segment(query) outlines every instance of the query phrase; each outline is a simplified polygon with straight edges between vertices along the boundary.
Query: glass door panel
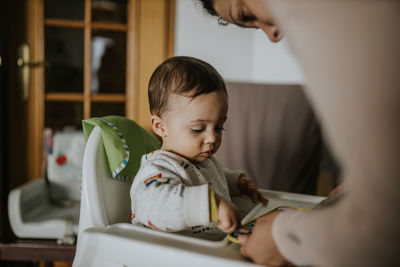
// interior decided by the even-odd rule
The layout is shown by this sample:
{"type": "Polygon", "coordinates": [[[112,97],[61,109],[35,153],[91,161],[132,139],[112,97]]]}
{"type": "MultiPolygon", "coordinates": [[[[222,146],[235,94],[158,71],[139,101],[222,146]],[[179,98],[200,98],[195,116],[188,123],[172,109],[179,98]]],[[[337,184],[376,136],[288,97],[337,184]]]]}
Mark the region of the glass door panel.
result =
{"type": "Polygon", "coordinates": [[[126,24],[127,20],[127,0],[92,0],[92,21],[94,22],[117,23],[126,24]]]}
{"type": "Polygon", "coordinates": [[[166,51],[170,51],[171,31],[171,20],[168,16],[174,9],[173,1],[163,0],[25,0],[29,5],[28,25],[33,26],[27,33],[27,40],[31,48],[32,59],[37,62],[47,61],[45,65],[38,65],[33,73],[35,78],[31,84],[32,89],[31,100],[25,113],[29,121],[35,121],[28,125],[29,143],[26,149],[28,157],[32,159],[31,166],[26,166],[30,177],[43,177],[43,173],[38,167],[43,161],[40,155],[43,151],[43,139],[48,137],[47,132],[60,130],[70,125],[81,129],[81,120],[92,116],[118,115],[126,116],[146,125],[148,111],[143,109],[141,104],[144,87],[144,80],[149,72],[148,65],[158,64],[164,59],[166,51]],[[142,31],[153,30],[161,34],[139,36],[142,31]]]}
{"type": "Polygon", "coordinates": [[[117,115],[124,116],[125,114],[125,104],[123,103],[92,103],[92,112],[91,117],[99,117],[111,115],[117,115]]]}
{"type": "Polygon", "coordinates": [[[84,67],[84,41],[83,43],[84,34],[83,29],[75,28],[67,28],[53,27],[45,26],[45,59],[48,65],[45,71],[45,92],[53,92],[83,93],[84,67]]]}
{"type": "Polygon", "coordinates": [[[46,0],[44,6],[45,14],[45,18],[56,19],[79,20],[84,21],[84,5],[85,0],[46,0]]]}
{"type": "Polygon", "coordinates": [[[83,119],[83,103],[79,102],[46,102],[45,109],[45,127],[53,129],[53,132],[57,130],[61,130],[67,127],[78,129],[82,128],[81,124],[83,119]]]}
{"type": "Polygon", "coordinates": [[[94,94],[110,93],[117,94],[125,94],[126,82],[126,31],[121,31],[92,30],[91,47],[91,93],[94,94]]]}

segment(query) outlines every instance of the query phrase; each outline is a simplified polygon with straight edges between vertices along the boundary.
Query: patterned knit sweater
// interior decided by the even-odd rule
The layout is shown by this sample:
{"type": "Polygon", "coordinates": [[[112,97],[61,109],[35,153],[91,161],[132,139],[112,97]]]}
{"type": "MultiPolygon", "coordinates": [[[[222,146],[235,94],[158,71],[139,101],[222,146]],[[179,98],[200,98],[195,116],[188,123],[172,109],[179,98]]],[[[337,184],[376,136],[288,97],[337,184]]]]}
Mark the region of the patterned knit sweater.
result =
{"type": "Polygon", "coordinates": [[[217,193],[230,201],[230,195],[238,193],[236,182],[243,173],[236,171],[230,171],[221,167],[216,158],[212,156],[203,162],[194,164],[182,157],[167,151],[158,150],[148,154],[144,155],[141,160],[141,166],[135,178],[130,191],[133,224],[141,224],[157,230],[173,232],[181,231],[187,235],[204,235],[200,238],[213,239],[211,235],[222,234],[217,229],[215,223],[210,223],[209,200],[209,185],[217,193]]]}

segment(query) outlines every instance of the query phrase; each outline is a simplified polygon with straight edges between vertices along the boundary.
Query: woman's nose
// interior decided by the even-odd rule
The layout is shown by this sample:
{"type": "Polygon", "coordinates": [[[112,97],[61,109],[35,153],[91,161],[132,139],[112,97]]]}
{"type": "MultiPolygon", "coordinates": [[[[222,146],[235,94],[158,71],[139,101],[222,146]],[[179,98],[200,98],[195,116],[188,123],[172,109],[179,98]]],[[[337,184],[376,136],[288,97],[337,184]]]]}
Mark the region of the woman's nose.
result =
{"type": "Polygon", "coordinates": [[[269,39],[273,42],[277,42],[281,40],[283,36],[276,25],[267,24],[259,23],[258,27],[263,31],[265,32],[269,39]]]}

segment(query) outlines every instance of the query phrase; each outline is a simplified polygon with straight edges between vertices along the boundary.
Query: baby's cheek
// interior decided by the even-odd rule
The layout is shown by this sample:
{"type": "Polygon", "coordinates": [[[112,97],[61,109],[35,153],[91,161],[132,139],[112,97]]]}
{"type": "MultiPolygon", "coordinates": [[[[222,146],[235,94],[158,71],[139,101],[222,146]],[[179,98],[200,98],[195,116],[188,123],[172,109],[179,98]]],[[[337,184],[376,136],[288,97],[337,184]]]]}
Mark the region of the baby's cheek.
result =
{"type": "Polygon", "coordinates": [[[215,151],[218,150],[219,146],[220,147],[222,140],[221,136],[220,138],[217,139],[214,145],[214,149],[215,151]]]}

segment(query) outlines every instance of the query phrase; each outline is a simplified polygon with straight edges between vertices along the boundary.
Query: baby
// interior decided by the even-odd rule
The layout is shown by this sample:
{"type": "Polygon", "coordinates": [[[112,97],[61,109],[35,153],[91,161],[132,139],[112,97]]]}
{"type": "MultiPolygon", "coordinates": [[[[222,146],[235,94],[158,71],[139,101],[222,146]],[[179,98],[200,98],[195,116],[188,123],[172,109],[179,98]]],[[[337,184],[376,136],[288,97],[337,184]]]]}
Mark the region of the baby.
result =
{"type": "Polygon", "coordinates": [[[132,202],[132,223],[145,225],[154,229],[165,231],[182,231],[186,234],[195,235],[208,235],[217,233],[217,227],[225,233],[230,233],[240,227],[240,220],[238,210],[230,201],[230,195],[241,193],[252,197],[255,202],[259,200],[266,204],[267,200],[263,197],[246,175],[241,172],[225,170],[213,155],[218,149],[222,140],[223,125],[227,118],[228,104],[228,97],[223,79],[215,69],[207,63],[198,59],[190,57],[173,57],[162,63],[154,72],[150,80],[148,90],[150,106],[152,129],[163,140],[161,149],[143,156],[141,162],[141,166],[133,182],[130,193],[132,202]]]}

